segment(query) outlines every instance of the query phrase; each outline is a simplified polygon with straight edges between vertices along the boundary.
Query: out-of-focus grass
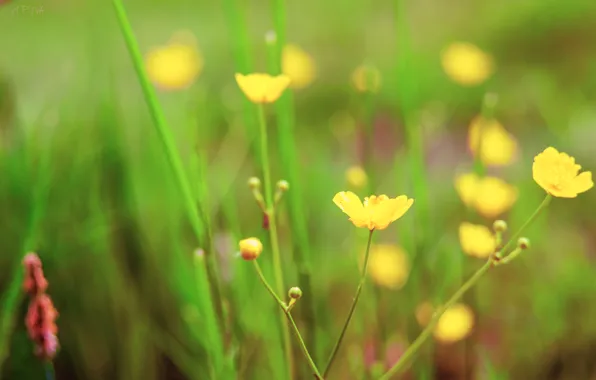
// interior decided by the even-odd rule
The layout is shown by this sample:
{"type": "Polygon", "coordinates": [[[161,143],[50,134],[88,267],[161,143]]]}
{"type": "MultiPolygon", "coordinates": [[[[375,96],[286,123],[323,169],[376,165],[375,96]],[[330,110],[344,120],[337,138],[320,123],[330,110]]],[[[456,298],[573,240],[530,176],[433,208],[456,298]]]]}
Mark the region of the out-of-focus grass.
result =
{"type": "MultiPolygon", "coordinates": [[[[349,73],[363,61],[373,61],[383,74],[383,88],[375,97],[373,121],[381,131],[391,130],[391,142],[376,146],[378,189],[387,194],[405,193],[417,199],[413,211],[423,213],[419,199],[427,192],[426,220],[420,225],[412,214],[378,236],[381,242],[398,242],[427,263],[401,291],[378,290],[378,305],[370,288],[366,291],[333,375],[347,379],[351,344],[364,349],[366,338],[379,336],[378,326],[404,344],[415,306],[426,298],[443,302],[464,279],[463,262],[480,265],[460,252],[456,227],[467,215],[452,186],[454,173],[473,164],[465,146],[467,124],[480,110],[485,88],[462,88],[450,82],[440,70],[439,51],[453,39],[471,40],[496,56],[498,70],[488,89],[500,95],[496,116],[520,142],[521,151],[515,164],[497,173],[519,187],[520,197],[506,219],[514,231],[538,205],[543,193],[531,179],[531,158],[549,144],[571,153],[588,171],[596,165],[593,149],[596,70],[594,63],[595,10],[592,2],[507,2],[407,3],[401,11],[407,16],[410,34],[400,32],[395,2],[347,2],[339,12],[331,2],[286,3],[287,41],[300,43],[318,63],[318,78],[312,86],[285,98],[279,107],[294,106],[294,131],[279,118],[272,139],[282,151],[273,171],[293,182],[279,219],[287,282],[303,286],[290,252],[308,252],[313,285],[295,309],[301,329],[308,326],[307,296],[317,313],[317,363],[323,364],[347,311],[358,278],[357,258],[366,237],[352,227],[329,200],[345,186],[344,169],[355,163],[354,132],[338,139],[330,127],[331,116],[345,110],[358,119],[361,102],[353,100],[349,73]],[[403,55],[397,38],[408,38],[414,59],[407,70],[394,70],[403,55]],[[421,136],[419,154],[404,140],[406,129],[421,136]],[[427,185],[416,189],[415,176],[424,176],[427,185]],[[403,93],[416,98],[403,110],[403,93]]],[[[62,349],[56,362],[58,376],[89,379],[114,378],[205,378],[209,373],[210,336],[204,330],[202,274],[194,264],[197,246],[159,144],[113,16],[107,5],[64,2],[44,5],[43,15],[14,14],[17,3],[0,6],[0,69],[4,85],[0,91],[0,249],[2,326],[16,326],[13,334],[0,335],[0,347],[10,354],[2,367],[3,379],[27,379],[38,375],[22,323],[25,307],[9,288],[20,259],[28,249],[39,251],[58,311],[62,349]]],[[[267,69],[264,33],[275,28],[270,4],[233,1],[214,3],[127,1],[126,5],[142,51],[165,41],[175,29],[189,29],[196,35],[206,61],[205,71],[189,91],[158,94],[188,173],[208,180],[191,184],[205,195],[214,249],[219,257],[227,315],[226,348],[240,378],[282,378],[279,334],[274,328],[276,307],[246,264],[235,256],[237,239],[253,235],[264,239],[260,213],[244,183],[259,170],[253,148],[256,117],[233,83],[233,72],[267,69]],[[205,161],[193,163],[198,143],[205,161]]],[[[475,347],[481,347],[490,366],[476,365],[496,378],[558,378],[546,373],[560,362],[565,367],[590,354],[596,337],[594,301],[594,196],[591,192],[574,200],[553,202],[549,210],[527,233],[534,245],[526,256],[483,279],[476,291],[478,321],[475,347]]],[[[464,365],[460,349],[445,350],[439,344],[435,354],[420,363],[454,371],[464,365]]],[[[272,275],[269,256],[261,258],[267,277],[272,275]]]]}

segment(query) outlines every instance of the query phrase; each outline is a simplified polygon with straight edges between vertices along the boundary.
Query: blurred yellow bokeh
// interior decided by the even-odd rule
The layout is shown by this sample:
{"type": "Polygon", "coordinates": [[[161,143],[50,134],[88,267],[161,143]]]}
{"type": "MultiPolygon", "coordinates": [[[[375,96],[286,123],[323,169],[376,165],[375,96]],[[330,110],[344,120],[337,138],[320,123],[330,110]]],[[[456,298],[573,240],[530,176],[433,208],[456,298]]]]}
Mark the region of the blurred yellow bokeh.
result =
{"type": "Polygon", "coordinates": [[[290,78],[290,87],[297,89],[301,89],[310,85],[316,77],[316,67],[313,58],[305,51],[297,45],[288,44],[284,47],[282,55],[282,72],[290,78]]]}
{"type": "Polygon", "coordinates": [[[471,152],[476,156],[480,150],[480,158],[483,163],[488,166],[504,166],[512,163],[515,157],[517,150],[517,142],[513,136],[496,120],[486,120],[479,116],[472,120],[469,128],[468,145],[471,152]]]}
{"type": "Polygon", "coordinates": [[[496,250],[496,240],[494,234],[488,227],[481,225],[477,225],[466,222],[460,223],[459,232],[459,237],[462,250],[468,255],[480,258],[487,258],[496,250]]]}
{"type": "Polygon", "coordinates": [[[382,81],[381,75],[379,71],[376,67],[369,65],[360,65],[352,72],[351,79],[352,83],[356,90],[360,92],[364,92],[377,93],[380,89],[382,81]]]}
{"type": "Polygon", "coordinates": [[[443,315],[439,319],[433,333],[436,340],[445,343],[453,343],[461,340],[468,336],[472,330],[474,325],[474,313],[466,304],[458,303],[447,309],[443,315]]]}
{"type": "Polygon", "coordinates": [[[510,209],[517,199],[517,191],[516,187],[507,183],[499,178],[490,176],[484,177],[479,177],[473,173],[468,173],[456,177],[455,186],[458,193],[463,202],[466,206],[474,208],[478,213],[487,218],[495,218],[510,209]]]}
{"type": "Polygon", "coordinates": [[[368,272],[374,282],[379,286],[394,290],[400,289],[406,283],[409,272],[409,266],[407,256],[404,250],[399,246],[391,244],[376,244],[371,247],[369,262],[368,272]]]}
{"type": "Polygon", "coordinates": [[[172,91],[186,88],[193,84],[196,79],[200,74],[203,68],[203,59],[196,45],[196,41],[191,33],[187,32],[176,32],[167,45],[155,47],[149,50],[145,57],[145,65],[149,79],[160,89],[172,91]]]}
{"type": "Polygon", "coordinates": [[[347,182],[352,188],[360,189],[367,185],[367,175],[365,171],[362,167],[358,165],[354,165],[347,169],[345,173],[346,178],[347,182]]]}
{"type": "Polygon", "coordinates": [[[494,68],[493,60],[491,56],[484,52],[476,46],[472,44],[464,42],[456,42],[451,44],[442,52],[441,61],[444,71],[450,79],[459,84],[465,86],[474,86],[480,84],[493,74],[494,68]]]}

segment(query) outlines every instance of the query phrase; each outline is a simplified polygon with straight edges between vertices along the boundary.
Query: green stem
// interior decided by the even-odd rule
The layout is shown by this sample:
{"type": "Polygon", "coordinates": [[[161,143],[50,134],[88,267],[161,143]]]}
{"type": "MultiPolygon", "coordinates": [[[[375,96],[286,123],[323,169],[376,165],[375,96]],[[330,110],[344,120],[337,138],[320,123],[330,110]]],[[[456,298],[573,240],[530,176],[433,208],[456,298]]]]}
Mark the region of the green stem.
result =
{"type": "Polygon", "coordinates": [[[56,380],[56,378],[54,366],[52,361],[47,361],[44,366],[45,366],[45,372],[46,380],[56,380]]]}
{"type": "Polygon", "coordinates": [[[349,312],[337,341],[336,342],[325,369],[323,374],[323,378],[327,376],[337,355],[338,351],[340,347],[355,310],[357,304],[364,284],[366,279],[367,270],[371,243],[374,230],[370,230],[368,239],[363,267],[360,280],[349,312]]]}
{"type": "Polygon", "coordinates": [[[269,292],[275,299],[282,310],[285,316],[289,321],[298,340],[301,347],[303,353],[315,375],[317,379],[324,380],[320,373],[309,352],[297,326],[295,323],[288,307],[279,297],[273,289],[266,280],[257,260],[254,260],[254,265],[257,273],[261,281],[269,292]]]}
{"type": "MultiPolygon", "coordinates": [[[[492,256],[481,268],[477,270],[471,278],[459,288],[456,292],[434,315],[429,323],[418,337],[400,358],[396,364],[383,376],[378,380],[388,380],[395,375],[406,369],[406,366],[411,358],[415,355],[422,345],[429,337],[432,333],[436,325],[443,314],[448,309],[464,295],[494,264],[492,256]]],[[[546,208],[552,198],[552,195],[547,195],[544,200],[519,230],[511,238],[501,251],[498,252],[496,256],[501,257],[503,253],[530,224],[535,220],[542,210],[546,208]]]]}
{"type": "MultiPolygon", "coordinates": [[[[260,149],[264,183],[264,190],[267,209],[267,216],[269,219],[269,232],[271,243],[273,260],[275,284],[278,293],[283,294],[284,290],[283,272],[282,268],[278,238],[277,229],[276,215],[273,202],[273,194],[269,160],[268,157],[268,139],[264,105],[260,104],[258,107],[258,115],[260,131],[261,145],[260,149]]],[[[288,369],[289,379],[293,378],[293,359],[289,328],[284,321],[284,316],[282,315],[281,325],[282,331],[284,348],[288,369]]]]}
{"type": "MultiPolygon", "coordinates": [[[[165,153],[176,180],[177,185],[184,201],[187,214],[196,237],[200,242],[203,237],[203,222],[199,216],[196,203],[187,177],[184,171],[181,160],[177,153],[174,140],[165,118],[163,111],[160,106],[154,89],[150,82],[144,67],[142,55],[138,46],[124,7],[121,0],[113,0],[113,4],[123,36],[139,81],[155,127],[157,131],[165,153]]],[[[210,291],[214,303],[218,321],[218,327],[220,331],[223,327],[223,311],[221,301],[222,299],[217,274],[215,257],[213,252],[206,252],[207,262],[207,274],[209,279],[210,291]]]]}

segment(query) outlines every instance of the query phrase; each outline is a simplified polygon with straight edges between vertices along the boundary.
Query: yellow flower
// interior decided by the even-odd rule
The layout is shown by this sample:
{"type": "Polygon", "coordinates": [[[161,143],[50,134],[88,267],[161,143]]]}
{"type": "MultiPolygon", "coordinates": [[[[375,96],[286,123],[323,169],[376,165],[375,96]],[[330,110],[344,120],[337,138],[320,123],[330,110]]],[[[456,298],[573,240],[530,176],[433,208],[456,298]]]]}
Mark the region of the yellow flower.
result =
{"type": "Polygon", "coordinates": [[[314,61],[311,56],[299,47],[295,45],[288,44],[284,47],[282,55],[282,72],[290,78],[290,85],[292,88],[301,89],[307,87],[314,79],[316,71],[314,61]]]}
{"type": "Polygon", "coordinates": [[[241,255],[244,260],[254,260],[258,258],[262,252],[263,246],[261,242],[258,238],[251,237],[251,238],[244,239],[239,242],[239,246],[241,255]]]}
{"type": "Polygon", "coordinates": [[[384,244],[372,245],[369,260],[368,272],[375,283],[380,286],[395,290],[400,289],[406,282],[409,272],[409,267],[406,254],[402,248],[396,245],[384,244]]]}
{"type": "Polygon", "coordinates": [[[461,304],[456,304],[446,310],[439,320],[434,330],[434,335],[437,340],[446,343],[452,343],[464,339],[471,332],[474,325],[474,313],[468,306],[461,304]]]}
{"type": "Polygon", "coordinates": [[[389,224],[398,219],[406,213],[413,203],[414,200],[402,195],[392,199],[384,195],[377,196],[373,195],[364,199],[364,203],[361,202],[358,196],[353,193],[349,192],[339,192],[334,196],[333,201],[340,209],[350,217],[350,221],[357,227],[368,228],[370,231],[376,229],[381,230],[385,229],[389,224]]]}
{"type": "Polygon", "coordinates": [[[236,73],[235,77],[239,87],[251,102],[256,103],[273,103],[279,98],[290,83],[290,78],[286,75],[272,76],[268,74],[257,73],[245,75],[236,73]]]}
{"type": "Polygon", "coordinates": [[[203,60],[196,46],[193,41],[184,41],[176,39],[172,39],[167,45],[154,48],[149,51],[145,57],[145,65],[149,79],[158,87],[165,90],[177,90],[185,88],[191,85],[200,73],[203,67],[203,60]]]}
{"type": "Polygon", "coordinates": [[[367,183],[367,174],[361,166],[355,166],[351,167],[347,169],[345,174],[348,184],[355,188],[360,188],[364,187],[367,183]]]}
{"type": "Polygon", "coordinates": [[[351,76],[352,83],[358,92],[370,92],[374,93],[378,92],[381,86],[381,75],[379,71],[374,67],[369,65],[362,65],[357,67],[354,71],[351,76]]]}
{"type": "Polygon", "coordinates": [[[581,166],[575,163],[575,159],[564,153],[559,153],[554,147],[548,147],[534,158],[533,169],[533,179],[548,193],[555,197],[570,198],[574,198],[579,194],[591,189],[594,185],[591,171],[585,171],[578,175],[581,166]]]}
{"type": "Polygon", "coordinates": [[[457,192],[462,200],[468,207],[472,207],[482,215],[487,218],[494,218],[510,209],[517,198],[517,189],[513,186],[498,178],[489,176],[480,178],[475,174],[470,173],[457,176],[455,185],[457,192]]]}
{"type": "Polygon", "coordinates": [[[514,137],[496,120],[486,120],[479,116],[472,120],[469,130],[468,141],[469,148],[474,155],[476,155],[479,147],[480,151],[480,158],[485,165],[494,166],[503,166],[511,163],[515,156],[517,149],[517,143],[514,137]]]}
{"type": "Polygon", "coordinates": [[[473,44],[462,42],[456,42],[449,45],[442,53],[441,61],[443,68],[447,75],[455,82],[461,85],[468,86],[472,86],[477,85],[483,82],[493,73],[494,69],[493,61],[491,56],[485,53],[473,44]]]}
{"type": "Polygon", "coordinates": [[[496,240],[491,230],[483,225],[476,225],[466,222],[460,223],[459,232],[459,238],[462,249],[466,254],[480,258],[487,258],[496,250],[496,240]]]}

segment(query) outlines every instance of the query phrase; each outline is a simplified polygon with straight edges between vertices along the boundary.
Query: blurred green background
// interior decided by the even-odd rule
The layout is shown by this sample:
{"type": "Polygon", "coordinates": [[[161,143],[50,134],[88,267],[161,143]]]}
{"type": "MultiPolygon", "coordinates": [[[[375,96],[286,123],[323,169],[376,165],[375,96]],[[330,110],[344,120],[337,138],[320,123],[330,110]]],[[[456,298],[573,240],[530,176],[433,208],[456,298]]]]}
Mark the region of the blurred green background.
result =
{"type": "MultiPolygon", "coordinates": [[[[388,289],[368,283],[330,379],[372,379],[391,349],[402,350],[421,330],[413,315],[421,302],[443,303],[482,261],[462,254],[457,226],[463,221],[492,224],[464,207],[452,184],[457,173],[472,170],[473,159],[466,145],[469,122],[481,112],[484,94],[489,91],[500,96],[494,115],[519,142],[515,163],[489,172],[517,186],[520,197],[504,217],[515,231],[540,203],[544,193],[532,180],[531,159],[549,145],[571,154],[587,170],[596,167],[596,3],[589,0],[459,1],[239,1],[125,1],[125,5],[142,53],[165,43],[179,29],[195,35],[205,67],[189,89],[157,92],[203,217],[203,237],[197,242],[161,146],[109,1],[0,1],[0,351],[1,379],[43,379],[43,367],[35,358],[23,323],[28,301],[14,291],[24,253],[33,250],[42,258],[51,296],[60,314],[58,321],[61,349],[55,361],[57,379],[283,379],[285,375],[277,308],[249,264],[238,257],[237,240],[256,235],[266,244],[260,262],[272,282],[273,271],[261,214],[245,182],[252,176],[261,176],[254,109],[245,100],[234,80],[234,72],[271,71],[264,35],[285,18],[285,40],[309,52],[318,70],[313,84],[284,97],[281,107],[267,107],[274,180],[289,179],[291,188],[278,210],[285,286],[300,285],[306,293],[293,311],[316,362],[323,366],[342,325],[358,281],[358,260],[366,241],[366,231],[356,230],[330,200],[336,192],[350,189],[344,173],[351,165],[364,164],[372,186],[357,193],[408,194],[417,200],[409,214],[375,236],[378,243],[400,244],[412,264],[407,283],[399,289],[388,289]],[[441,51],[453,41],[468,41],[494,57],[495,73],[478,86],[462,86],[449,79],[441,67],[441,51]],[[224,349],[218,346],[203,268],[194,251],[200,248],[215,253],[221,287],[223,339],[224,349]],[[350,83],[351,72],[362,63],[374,64],[382,75],[382,88],[375,94],[359,94],[350,83]],[[307,258],[311,286],[301,283],[295,252],[307,258]],[[283,122],[294,127],[279,131],[283,122]],[[374,142],[363,151],[363,141],[374,142]]],[[[533,248],[515,262],[490,272],[464,299],[476,316],[472,335],[455,344],[427,343],[407,376],[416,379],[596,379],[596,225],[594,192],[569,200],[555,199],[545,214],[526,233],[533,248]]],[[[293,338],[297,378],[312,378],[293,338]]]]}

